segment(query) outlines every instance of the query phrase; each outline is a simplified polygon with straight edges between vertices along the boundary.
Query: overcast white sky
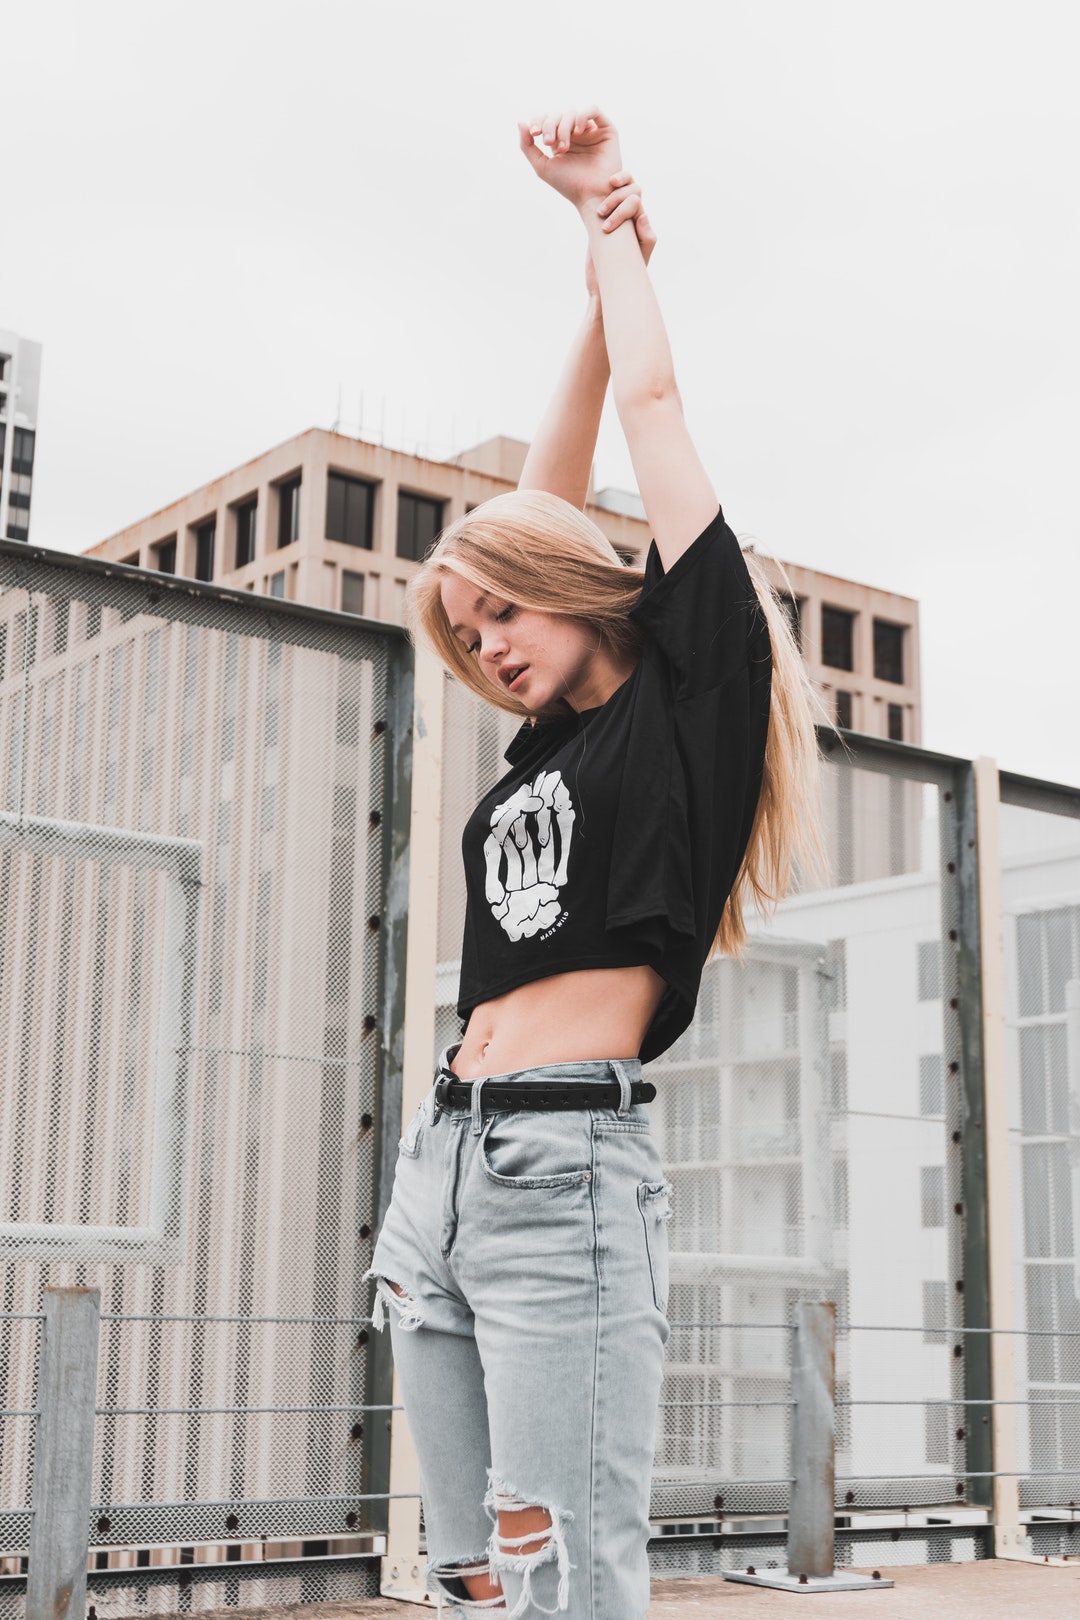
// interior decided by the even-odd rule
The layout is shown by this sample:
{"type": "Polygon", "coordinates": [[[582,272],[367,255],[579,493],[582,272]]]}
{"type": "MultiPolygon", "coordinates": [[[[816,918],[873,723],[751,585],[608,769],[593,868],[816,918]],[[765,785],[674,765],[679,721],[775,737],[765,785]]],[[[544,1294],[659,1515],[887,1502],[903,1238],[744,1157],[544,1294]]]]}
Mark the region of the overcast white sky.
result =
{"type": "MultiPolygon", "coordinates": [[[[1071,0],[586,0],[525,7],[502,0],[392,0],[388,3],[38,0],[3,12],[5,156],[0,217],[0,324],[44,343],[39,449],[31,531],[35,543],[77,551],[304,428],[343,420],[435,456],[498,432],[529,438],[583,303],[581,229],[570,208],[536,182],[516,148],[516,119],[544,107],[595,99],[616,121],[661,239],[654,265],[690,425],[736,532],[778,556],[912,595],[921,600],[925,744],[967,756],[988,752],[1008,769],[1080,784],[1077,657],[1080,219],[1078,205],[1080,7],[1071,0]]],[[[596,456],[599,483],[633,484],[613,412],[596,456]]]]}

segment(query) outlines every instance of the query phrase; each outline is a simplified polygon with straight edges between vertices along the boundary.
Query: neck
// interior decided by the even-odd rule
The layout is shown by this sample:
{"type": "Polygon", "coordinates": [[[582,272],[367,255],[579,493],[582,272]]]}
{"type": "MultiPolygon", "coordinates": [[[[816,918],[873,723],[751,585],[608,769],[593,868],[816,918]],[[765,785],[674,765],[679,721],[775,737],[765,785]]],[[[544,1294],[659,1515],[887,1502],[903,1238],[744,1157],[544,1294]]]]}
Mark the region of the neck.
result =
{"type": "Polygon", "coordinates": [[[582,713],[601,706],[627,681],[635,666],[634,661],[617,661],[605,650],[600,650],[593,661],[586,678],[573,693],[566,693],[566,701],[575,712],[582,713]]]}

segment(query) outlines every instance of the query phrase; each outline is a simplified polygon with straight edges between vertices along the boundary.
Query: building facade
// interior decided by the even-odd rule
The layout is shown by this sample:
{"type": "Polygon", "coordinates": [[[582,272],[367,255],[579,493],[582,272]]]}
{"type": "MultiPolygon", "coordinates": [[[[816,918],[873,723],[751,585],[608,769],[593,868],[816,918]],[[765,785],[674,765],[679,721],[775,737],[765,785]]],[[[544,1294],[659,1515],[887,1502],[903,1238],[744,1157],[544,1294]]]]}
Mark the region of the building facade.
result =
{"type": "MultiPolygon", "coordinates": [[[[407,582],[442,527],[481,502],[516,485],[528,446],[506,438],[492,439],[449,462],[433,461],[337,433],[312,428],[88,549],[90,555],[318,606],[401,623],[407,582]]],[[[787,604],[809,670],[838,726],[916,744],[921,742],[918,603],[899,594],[764,558],[765,565],[787,604]]],[[[620,490],[596,491],[586,509],[627,561],[642,562],[650,535],[638,497],[620,490]]]]}
{"type": "Polygon", "coordinates": [[[29,538],[30,503],[36,439],[40,383],[41,345],[11,332],[0,330],[0,534],[12,540],[25,541],[29,538]]]}

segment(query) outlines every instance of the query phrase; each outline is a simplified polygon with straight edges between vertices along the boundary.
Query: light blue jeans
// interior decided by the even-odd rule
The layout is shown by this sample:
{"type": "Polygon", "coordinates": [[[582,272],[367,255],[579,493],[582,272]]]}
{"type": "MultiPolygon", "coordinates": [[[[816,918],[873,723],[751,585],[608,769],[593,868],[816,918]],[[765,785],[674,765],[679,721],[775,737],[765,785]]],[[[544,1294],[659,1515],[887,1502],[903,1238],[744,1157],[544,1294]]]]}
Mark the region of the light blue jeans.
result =
{"type": "Polygon", "coordinates": [[[420,1465],[430,1587],[459,1616],[506,1613],[515,1620],[558,1612],[571,1620],[645,1620],[649,1599],[647,1548],[651,1469],[667,1322],[669,1194],[644,1106],[630,1104],[630,1084],[640,1076],[636,1060],[548,1065],[497,1080],[619,1081],[622,1106],[594,1110],[481,1112],[483,1080],[473,1084],[471,1108],[437,1112],[432,1087],[401,1141],[391,1204],[377,1241],[370,1275],[376,1279],[375,1327],[389,1314],[395,1362],[420,1465]],[[553,1528],[517,1538],[500,1535],[499,1517],[532,1505],[546,1510],[553,1528]],[[468,1598],[460,1576],[489,1570],[505,1596],[486,1603],[468,1598]]]}

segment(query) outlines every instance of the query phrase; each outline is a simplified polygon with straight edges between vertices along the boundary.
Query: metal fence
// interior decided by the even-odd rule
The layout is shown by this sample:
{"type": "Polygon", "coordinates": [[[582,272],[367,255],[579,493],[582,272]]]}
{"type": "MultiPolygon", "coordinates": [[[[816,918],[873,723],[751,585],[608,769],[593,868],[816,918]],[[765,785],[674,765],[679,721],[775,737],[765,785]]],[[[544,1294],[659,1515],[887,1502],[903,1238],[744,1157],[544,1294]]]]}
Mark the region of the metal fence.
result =
{"type": "MultiPolygon", "coordinates": [[[[402,908],[394,900],[407,827],[412,657],[396,629],[94,563],[1,546],[0,563],[0,1022],[3,1165],[0,1181],[0,1409],[25,1414],[36,1409],[38,1311],[47,1284],[91,1284],[102,1290],[103,1312],[93,1486],[95,1564],[171,1565],[229,1543],[240,1562],[351,1536],[385,1526],[385,1502],[353,1499],[386,1490],[387,1426],[362,1408],[388,1401],[389,1370],[368,1341],[368,1267],[377,1218],[383,1109],[400,1113],[402,908]]],[[[0,1569],[19,1574],[29,1529],[35,1419],[0,1418],[0,1569]]]]}
{"type": "MultiPolygon", "coordinates": [[[[0,1191],[0,1614],[19,1616],[31,1507],[41,1296],[47,1284],[93,1284],[103,1291],[91,1536],[98,1615],[335,1597],[420,1586],[423,1546],[414,1458],[383,1341],[369,1334],[366,1273],[402,1121],[430,1081],[432,1054],[457,1035],[454,1007],[463,898],[457,840],[474,800],[498,778],[512,725],[418,659],[414,729],[412,657],[396,629],[96,563],[0,545],[0,1117],[5,1153],[0,1191]]],[[[901,745],[824,734],[829,881],[794,894],[767,926],[754,924],[745,960],[707,966],[695,1024],[649,1071],[659,1090],[652,1123],[675,1190],[670,1340],[654,1475],[654,1569],[674,1573],[781,1559],[792,1480],[790,1327],[798,1300],[832,1300],[838,1313],[836,1507],[841,1562],[1066,1552],[1080,1509],[1080,1334],[1075,1213],[1080,1204],[1080,793],[901,745]]]]}

